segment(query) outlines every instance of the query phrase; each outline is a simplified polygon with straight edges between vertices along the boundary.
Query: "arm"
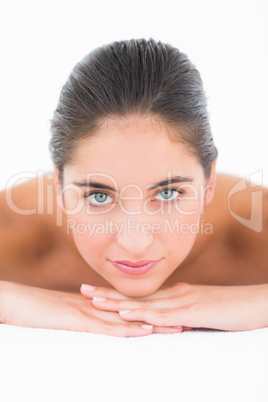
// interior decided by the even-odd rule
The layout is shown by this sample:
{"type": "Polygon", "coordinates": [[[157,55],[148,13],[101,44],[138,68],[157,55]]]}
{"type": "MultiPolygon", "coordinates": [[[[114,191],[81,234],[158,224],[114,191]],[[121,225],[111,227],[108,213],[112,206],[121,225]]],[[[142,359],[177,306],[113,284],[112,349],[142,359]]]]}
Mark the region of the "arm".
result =
{"type": "MultiPolygon", "coordinates": [[[[141,327],[142,322],[127,324],[121,319],[118,313],[102,312],[96,309],[78,293],[74,293],[45,289],[48,273],[39,263],[40,255],[44,254],[53,242],[55,237],[55,231],[62,229],[56,227],[54,221],[55,215],[49,215],[46,210],[47,205],[44,200],[44,214],[22,215],[9,208],[7,201],[6,194],[3,190],[0,194],[0,322],[4,324],[26,327],[39,328],[62,329],[83,332],[100,333],[113,336],[143,336],[152,333],[151,328],[145,328],[141,327]],[[28,286],[35,282],[39,283],[40,287],[28,286]],[[45,236],[45,232],[49,232],[49,236],[45,236]]],[[[12,198],[16,206],[26,210],[38,208],[37,181],[32,180],[15,187],[12,192],[12,198]]],[[[50,283],[55,282],[55,276],[53,276],[50,283]]],[[[46,200],[46,191],[42,198],[46,200]]],[[[53,265],[57,269],[57,260],[53,265]]]]}
{"type": "Polygon", "coordinates": [[[82,332],[86,332],[114,336],[128,337],[149,335],[152,331],[151,327],[143,327],[144,322],[139,322],[125,323],[120,317],[118,313],[110,312],[103,312],[95,309],[93,305],[87,301],[78,293],[64,292],[45,289],[4,281],[0,281],[0,322],[4,324],[24,327],[37,328],[58,329],[82,332]]]}
{"type": "Polygon", "coordinates": [[[163,333],[163,329],[169,326],[179,326],[197,328],[209,328],[230,331],[241,331],[258,329],[268,327],[268,284],[241,286],[217,286],[199,285],[184,283],[178,283],[169,288],[155,292],[152,296],[139,300],[114,300],[106,289],[102,288],[97,288],[92,292],[86,292],[82,290],[83,296],[93,299],[92,304],[97,308],[103,311],[109,311],[120,312],[121,318],[128,322],[135,320],[141,320],[154,326],[154,332],[158,332],[163,333]],[[107,299],[103,301],[94,300],[95,296],[103,296],[107,299]]]}
{"type": "MultiPolygon", "coordinates": [[[[233,331],[240,331],[268,327],[268,246],[267,242],[268,236],[268,189],[260,188],[263,194],[262,201],[262,232],[257,232],[243,225],[234,218],[228,229],[228,236],[238,256],[243,257],[249,266],[244,269],[250,269],[251,284],[246,286],[212,286],[183,283],[178,283],[171,287],[156,292],[152,295],[141,300],[118,301],[113,299],[105,289],[97,288],[92,293],[81,290],[85,297],[92,299],[95,295],[107,297],[107,301],[101,302],[93,300],[92,302],[95,307],[102,310],[111,311],[131,310],[128,314],[121,314],[122,318],[127,321],[135,319],[140,319],[156,326],[179,325],[190,327],[202,327],[233,331]]],[[[240,215],[250,219],[251,205],[251,197],[250,186],[247,191],[237,193],[232,200],[231,209],[240,215]]],[[[243,276],[240,280],[243,284],[243,276]]]]}

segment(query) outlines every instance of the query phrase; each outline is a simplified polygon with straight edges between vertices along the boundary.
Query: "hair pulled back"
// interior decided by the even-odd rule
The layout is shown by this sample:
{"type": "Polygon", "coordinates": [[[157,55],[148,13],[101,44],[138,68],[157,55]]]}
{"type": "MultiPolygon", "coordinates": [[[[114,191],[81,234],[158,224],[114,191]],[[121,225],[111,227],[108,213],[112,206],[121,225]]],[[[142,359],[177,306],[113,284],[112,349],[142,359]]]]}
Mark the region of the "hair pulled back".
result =
{"type": "Polygon", "coordinates": [[[64,166],[71,162],[74,149],[81,139],[93,135],[105,118],[112,116],[124,116],[132,114],[141,114],[155,116],[174,128],[175,138],[186,145],[196,157],[204,169],[205,178],[209,178],[211,171],[211,163],[218,157],[218,151],[214,144],[209,121],[206,98],[200,74],[186,55],[170,45],[150,39],[133,39],[131,40],[117,41],[94,50],[84,57],[74,68],[62,89],[57,107],[51,121],[51,138],[49,146],[54,165],[59,169],[60,180],[62,183],[64,166]]]}

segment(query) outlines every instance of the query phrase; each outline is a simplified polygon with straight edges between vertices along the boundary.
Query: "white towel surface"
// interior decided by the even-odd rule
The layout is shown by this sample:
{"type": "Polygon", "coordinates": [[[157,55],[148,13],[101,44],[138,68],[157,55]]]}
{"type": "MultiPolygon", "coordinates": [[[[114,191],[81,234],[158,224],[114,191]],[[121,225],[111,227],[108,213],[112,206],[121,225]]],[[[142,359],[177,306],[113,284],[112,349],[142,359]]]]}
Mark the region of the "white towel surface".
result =
{"type": "Polygon", "coordinates": [[[268,328],[241,332],[229,332],[199,329],[177,334],[153,334],[145,337],[123,338],[94,334],[57,330],[25,328],[8,325],[0,325],[0,402],[33,402],[82,402],[86,401],[97,402],[136,402],[151,401],[158,402],[181,401],[268,402],[268,328]]]}

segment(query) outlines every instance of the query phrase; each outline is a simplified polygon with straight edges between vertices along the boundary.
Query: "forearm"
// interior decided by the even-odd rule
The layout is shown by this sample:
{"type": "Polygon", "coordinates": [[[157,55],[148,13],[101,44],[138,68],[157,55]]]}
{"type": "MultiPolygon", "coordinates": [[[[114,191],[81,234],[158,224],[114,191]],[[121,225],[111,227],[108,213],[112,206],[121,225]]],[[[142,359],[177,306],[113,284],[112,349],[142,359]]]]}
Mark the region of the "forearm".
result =
{"type": "MultiPolygon", "coordinates": [[[[92,300],[94,307],[106,311],[128,311],[120,316],[126,321],[142,321],[155,326],[176,326],[181,325],[184,327],[211,328],[229,331],[243,331],[259,329],[268,327],[268,284],[247,285],[237,286],[216,286],[208,285],[184,284],[179,283],[169,288],[155,292],[150,302],[142,300],[120,300],[113,298],[102,301],[98,301],[92,300]]],[[[106,297],[105,293],[97,288],[96,295],[106,297]]],[[[94,291],[87,296],[91,298],[94,296],[94,291]]]]}

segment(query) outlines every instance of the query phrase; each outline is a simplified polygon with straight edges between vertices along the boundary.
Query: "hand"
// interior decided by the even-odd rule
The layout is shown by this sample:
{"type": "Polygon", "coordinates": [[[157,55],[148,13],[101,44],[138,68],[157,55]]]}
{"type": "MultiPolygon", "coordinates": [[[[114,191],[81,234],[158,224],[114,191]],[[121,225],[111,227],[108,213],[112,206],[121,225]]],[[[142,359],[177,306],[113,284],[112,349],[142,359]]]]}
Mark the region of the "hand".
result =
{"type": "Polygon", "coordinates": [[[142,328],[140,324],[145,324],[141,322],[126,323],[117,312],[108,312],[97,309],[79,293],[64,292],[40,288],[4,281],[0,281],[0,323],[24,327],[58,329],[94,333],[124,337],[132,337],[148,335],[152,333],[152,328],[148,329],[142,328]]]}
{"type": "Polygon", "coordinates": [[[186,326],[189,328],[210,328],[231,331],[239,331],[250,330],[267,327],[268,325],[268,284],[241,286],[216,286],[200,285],[184,283],[178,283],[171,287],[159,290],[152,295],[148,297],[136,299],[128,299],[125,297],[114,297],[120,294],[115,291],[111,292],[101,288],[97,288],[91,295],[83,293],[86,297],[101,296],[107,297],[106,301],[98,301],[92,300],[92,304],[97,308],[104,311],[111,311],[118,312],[126,310],[131,310],[129,313],[120,315],[127,323],[136,320],[141,320],[158,328],[163,328],[178,325],[186,326]]]}
{"type": "MultiPolygon", "coordinates": [[[[86,285],[82,285],[80,289],[81,293],[87,298],[92,300],[92,304],[96,305],[96,308],[105,311],[118,311],[124,309],[119,307],[121,302],[125,301],[126,305],[131,301],[144,300],[151,300],[158,297],[163,297],[167,294],[166,289],[164,293],[161,289],[152,295],[148,297],[142,298],[131,298],[126,296],[114,289],[103,287],[97,287],[93,290],[86,289],[86,285]],[[104,297],[108,300],[104,302],[93,300],[93,297],[104,297]],[[115,307],[118,302],[118,309],[115,307]]],[[[193,329],[191,327],[179,325],[174,324],[170,326],[154,325],[152,332],[155,333],[161,333],[165,334],[170,333],[177,333],[193,329]]],[[[132,322],[132,320],[128,322],[132,322]]]]}

